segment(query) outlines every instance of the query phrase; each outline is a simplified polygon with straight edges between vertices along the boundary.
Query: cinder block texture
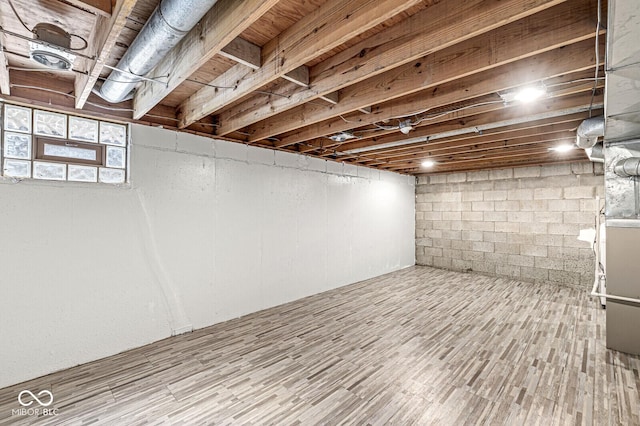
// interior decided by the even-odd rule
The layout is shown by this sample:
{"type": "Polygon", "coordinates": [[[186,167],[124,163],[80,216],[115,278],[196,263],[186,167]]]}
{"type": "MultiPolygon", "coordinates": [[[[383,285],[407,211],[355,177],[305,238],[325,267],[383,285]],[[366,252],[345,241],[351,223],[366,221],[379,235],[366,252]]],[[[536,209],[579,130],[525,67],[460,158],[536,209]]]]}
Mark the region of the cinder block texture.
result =
{"type": "Polygon", "coordinates": [[[588,288],[593,282],[594,256],[589,243],[578,239],[581,230],[593,228],[599,205],[597,198],[604,192],[604,179],[600,170],[590,162],[576,163],[440,175],[420,176],[416,188],[416,251],[418,264],[462,271],[474,271],[490,275],[507,277],[530,282],[544,282],[588,288]]]}

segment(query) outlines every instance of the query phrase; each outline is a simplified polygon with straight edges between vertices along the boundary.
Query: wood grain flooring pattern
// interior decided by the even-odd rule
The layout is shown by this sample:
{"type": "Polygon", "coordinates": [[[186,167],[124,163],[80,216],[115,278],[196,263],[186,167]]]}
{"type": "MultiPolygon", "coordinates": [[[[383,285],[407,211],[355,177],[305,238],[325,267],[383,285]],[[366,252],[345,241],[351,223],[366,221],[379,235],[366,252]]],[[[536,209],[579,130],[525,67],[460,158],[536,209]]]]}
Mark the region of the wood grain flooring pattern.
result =
{"type": "Polygon", "coordinates": [[[0,390],[0,424],[86,425],[200,425],[204,424],[295,425],[323,424],[512,425],[640,425],[640,358],[605,349],[605,312],[587,297],[587,289],[540,285],[416,266],[276,307],[0,390]],[[19,408],[17,396],[22,389],[52,391],[57,417],[11,416],[11,410],[19,408]]]}

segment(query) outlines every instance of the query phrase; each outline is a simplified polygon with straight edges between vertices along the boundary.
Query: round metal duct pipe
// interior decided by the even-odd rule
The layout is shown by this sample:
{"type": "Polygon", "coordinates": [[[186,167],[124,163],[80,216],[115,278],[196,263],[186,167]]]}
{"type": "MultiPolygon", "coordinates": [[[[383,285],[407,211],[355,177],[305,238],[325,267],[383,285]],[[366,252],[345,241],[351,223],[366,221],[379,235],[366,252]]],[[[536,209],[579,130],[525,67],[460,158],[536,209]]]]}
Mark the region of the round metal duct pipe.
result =
{"type": "Polygon", "coordinates": [[[590,161],[594,162],[603,163],[605,162],[604,159],[603,143],[598,143],[593,146],[594,147],[588,148],[586,148],[585,151],[590,161]]]}
{"type": "Polygon", "coordinates": [[[577,130],[577,137],[576,142],[577,146],[584,149],[593,147],[597,143],[598,137],[604,136],[604,123],[605,125],[604,117],[600,116],[584,120],[579,126],[577,130]]]}
{"type": "Polygon", "coordinates": [[[629,177],[640,176],[640,157],[631,157],[624,159],[620,160],[615,164],[614,169],[615,174],[621,177],[629,177]]]}
{"type": "Polygon", "coordinates": [[[97,94],[109,102],[118,103],[124,101],[140,80],[137,76],[143,76],[153,69],[166,54],[188,33],[218,0],[162,0],[122,58],[116,68],[127,72],[114,70],[102,85],[97,94]]]}

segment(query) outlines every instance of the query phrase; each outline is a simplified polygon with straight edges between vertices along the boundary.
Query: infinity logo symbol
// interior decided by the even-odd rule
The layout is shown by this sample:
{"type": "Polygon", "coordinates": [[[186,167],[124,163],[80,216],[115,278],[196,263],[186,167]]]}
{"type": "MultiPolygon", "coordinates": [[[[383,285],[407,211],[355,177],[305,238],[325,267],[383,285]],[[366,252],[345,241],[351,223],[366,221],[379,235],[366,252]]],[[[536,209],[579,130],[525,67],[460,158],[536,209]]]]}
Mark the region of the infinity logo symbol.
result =
{"type": "Polygon", "coordinates": [[[34,401],[22,402],[23,395],[27,394],[31,396],[36,402],[42,406],[47,407],[53,403],[53,396],[51,392],[47,390],[43,390],[38,392],[37,396],[48,395],[50,399],[47,403],[42,402],[35,394],[28,390],[24,390],[19,393],[18,397],[18,401],[21,405],[26,407],[31,405],[34,401]]]}

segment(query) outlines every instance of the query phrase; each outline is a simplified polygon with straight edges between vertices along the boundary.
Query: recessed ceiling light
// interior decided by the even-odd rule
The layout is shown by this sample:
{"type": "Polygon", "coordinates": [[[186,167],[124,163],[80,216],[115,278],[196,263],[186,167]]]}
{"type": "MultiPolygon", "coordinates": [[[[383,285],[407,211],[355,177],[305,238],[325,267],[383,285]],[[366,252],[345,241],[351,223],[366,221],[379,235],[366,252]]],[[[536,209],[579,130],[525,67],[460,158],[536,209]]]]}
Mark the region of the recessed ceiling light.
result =
{"type": "Polygon", "coordinates": [[[76,58],[74,54],[69,53],[71,35],[61,28],[52,24],[40,23],[33,28],[34,40],[29,41],[31,59],[49,68],[59,70],[70,70],[76,58]]]}
{"type": "Polygon", "coordinates": [[[426,160],[421,163],[421,165],[422,167],[427,168],[433,167],[435,164],[435,162],[431,160],[426,160]]]}
{"type": "Polygon", "coordinates": [[[563,145],[559,145],[555,147],[549,148],[549,150],[561,153],[564,153],[570,151],[574,149],[574,145],[564,144],[563,145]]]}

